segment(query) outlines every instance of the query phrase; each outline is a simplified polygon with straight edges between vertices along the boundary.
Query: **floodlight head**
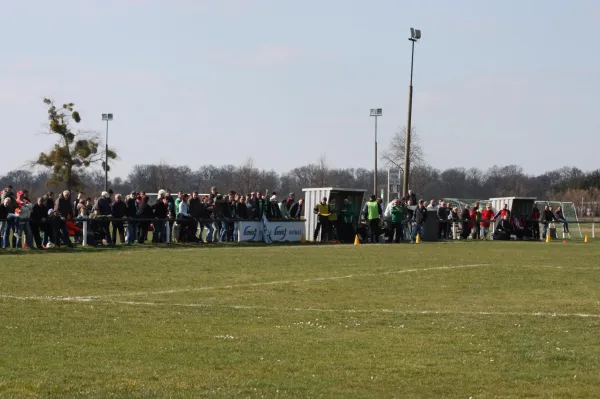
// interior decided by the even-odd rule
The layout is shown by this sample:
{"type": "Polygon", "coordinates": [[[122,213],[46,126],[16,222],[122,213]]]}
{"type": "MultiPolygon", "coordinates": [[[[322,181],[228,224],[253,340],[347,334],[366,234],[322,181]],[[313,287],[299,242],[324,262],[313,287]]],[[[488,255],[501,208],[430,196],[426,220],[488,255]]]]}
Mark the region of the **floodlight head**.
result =
{"type": "Polygon", "coordinates": [[[370,116],[382,116],[382,108],[376,108],[374,109],[370,109],[370,116]]]}
{"type": "Polygon", "coordinates": [[[111,113],[107,114],[102,114],[102,120],[105,121],[109,121],[113,120],[113,114],[111,113]]]}
{"type": "Polygon", "coordinates": [[[411,32],[411,36],[410,40],[416,41],[420,39],[421,39],[421,30],[412,28],[410,28],[411,32]]]}

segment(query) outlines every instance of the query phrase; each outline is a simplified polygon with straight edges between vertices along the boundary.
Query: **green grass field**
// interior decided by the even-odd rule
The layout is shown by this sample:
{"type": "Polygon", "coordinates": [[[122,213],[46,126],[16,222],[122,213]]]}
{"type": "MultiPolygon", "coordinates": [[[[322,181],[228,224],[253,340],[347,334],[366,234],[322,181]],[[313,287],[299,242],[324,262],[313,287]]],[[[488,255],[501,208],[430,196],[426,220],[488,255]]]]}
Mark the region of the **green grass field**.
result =
{"type": "Polygon", "coordinates": [[[556,243],[490,242],[423,243],[419,245],[337,246],[251,246],[143,248],[40,253],[6,252],[0,255],[0,398],[61,397],[363,397],[480,398],[503,397],[600,397],[600,247],[599,243],[556,243]]]}

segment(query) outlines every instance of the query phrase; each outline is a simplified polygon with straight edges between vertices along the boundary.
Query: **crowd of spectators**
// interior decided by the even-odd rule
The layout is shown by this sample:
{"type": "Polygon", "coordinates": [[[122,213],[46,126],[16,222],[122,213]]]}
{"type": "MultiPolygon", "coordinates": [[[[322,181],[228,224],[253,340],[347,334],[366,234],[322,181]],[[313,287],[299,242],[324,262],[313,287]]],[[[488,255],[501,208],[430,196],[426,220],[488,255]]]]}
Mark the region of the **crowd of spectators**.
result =
{"type": "Polygon", "coordinates": [[[554,210],[552,206],[545,206],[542,212],[534,205],[531,214],[512,215],[506,203],[497,213],[492,209],[492,205],[488,203],[481,208],[479,202],[475,202],[473,206],[467,205],[461,210],[457,207],[451,207],[450,202],[431,200],[426,207],[423,200],[416,201],[416,195],[410,191],[408,196],[392,200],[383,208],[382,199],[372,196],[363,209],[364,224],[359,225],[358,232],[364,242],[393,242],[410,241],[414,243],[417,235],[423,235],[429,212],[437,218],[437,239],[485,240],[489,239],[500,240],[545,240],[547,234],[551,224],[555,222],[562,223],[564,233],[569,233],[568,223],[560,206],[554,210]],[[383,217],[373,216],[376,212],[383,217]],[[379,210],[375,212],[375,203],[379,210]]]}
{"type": "Polygon", "coordinates": [[[512,215],[506,203],[499,211],[494,212],[491,204],[487,203],[485,207],[481,207],[478,201],[471,206],[467,204],[460,213],[457,207],[451,208],[450,204],[441,200],[437,203],[432,199],[427,208],[435,211],[439,220],[439,227],[438,237],[449,239],[455,238],[464,239],[484,239],[507,240],[511,239],[526,240],[545,240],[550,224],[556,221],[562,223],[564,233],[569,233],[568,223],[560,206],[555,210],[550,206],[545,206],[542,213],[534,203],[531,214],[512,215]],[[451,225],[459,227],[452,230],[451,225]],[[540,238],[540,224],[542,228],[540,238]],[[459,236],[454,238],[453,234],[459,236]]]}
{"type": "Polygon", "coordinates": [[[373,195],[366,203],[363,209],[362,213],[365,223],[357,229],[359,236],[364,237],[364,242],[375,243],[385,241],[389,243],[395,242],[408,241],[415,243],[418,236],[422,236],[424,232],[424,226],[428,218],[428,212],[423,200],[417,201],[416,195],[409,189],[408,196],[394,199],[383,208],[383,200],[373,195]]]}
{"type": "Polygon", "coordinates": [[[20,190],[15,193],[10,185],[2,190],[0,210],[0,231],[2,248],[25,248],[38,249],[65,246],[72,247],[74,243],[81,243],[85,234],[88,245],[115,245],[118,240],[121,244],[146,243],[152,231],[152,243],[167,243],[170,236],[173,242],[209,243],[237,241],[237,220],[262,220],[264,216],[269,220],[300,219],[303,214],[303,200],[296,201],[293,193],[279,201],[276,193],[271,193],[268,197],[259,192],[244,195],[231,191],[224,196],[214,186],[209,195],[200,196],[197,191],[190,194],[180,192],[173,196],[169,190],[160,190],[153,201],[145,192],[132,192],[124,197],[111,191],[103,192],[100,197],[93,199],[80,191],[73,200],[68,190],[55,197],[52,191],[32,202],[26,190],[20,190]],[[85,220],[87,229],[83,229],[85,220]]]}
{"type": "MultiPolygon", "coordinates": [[[[160,190],[153,200],[144,192],[132,192],[124,197],[111,191],[104,192],[95,200],[80,191],[73,200],[69,191],[64,191],[57,196],[51,191],[34,201],[30,200],[27,190],[14,191],[10,185],[2,190],[0,205],[0,242],[2,248],[28,248],[35,249],[68,246],[82,242],[84,233],[88,245],[145,244],[151,231],[151,243],[181,242],[196,243],[209,243],[237,241],[239,220],[300,220],[304,215],[304,203],[302,199],[297,201],[293,192],[280,200],[275,192],[264,196],[260,191],[244,195],[232,191],[222,196],[214,186],[206,196],[195,192],[188,194],[181,191],[174,195],[168,190],[160,190]]],[[[501,210],[494,212],[490,203],[481,208],[478,202],[461,210],[442,200],[431,200],[427,206],[410,191],[406,197],[398,198],[383,206],[382,199],[373,196],[364,204],[357,222],[354,204],[345,199],[339,209],[325,198],[311,210],[318,217],[313,239],[328,242],[352,242],[357,234],[364,243],[414,241],[418,235],[422,236],[429,213],[436,212],[438,239],[545,239],[550,224],[556,221],[562,223],[564,232],[569,233],[569,226],[560,207],[555,210],[547,205],[542,212],[535,206],[531,215],[512,215],[506,204],[501,210]]]]}

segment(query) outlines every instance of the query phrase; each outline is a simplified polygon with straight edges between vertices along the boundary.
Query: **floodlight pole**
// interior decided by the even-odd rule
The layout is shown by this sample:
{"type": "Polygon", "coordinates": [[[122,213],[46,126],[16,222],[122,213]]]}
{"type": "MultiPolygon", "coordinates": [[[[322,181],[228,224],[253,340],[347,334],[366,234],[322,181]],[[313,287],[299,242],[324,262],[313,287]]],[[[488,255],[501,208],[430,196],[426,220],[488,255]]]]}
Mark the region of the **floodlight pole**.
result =
{"type": "Polygon", "coordinates": [[[105,147],[105,163],[104,167],[105,171],[105,186],[104,191],[108,191],[108,131],[109,123],[113,118],[113,114],[108,113],[110,114],[102,114],[102,120],[106,121],[105,147]]]}
{"type": "Polygon", "coordinates": [[[377,115],[375,115],[375,119],[374,140],[374,177],[373,175],[374,191],[373,191],[376,195],[377,191],[377,167],[378,169],[377,160],[378,155],[377,142],[377,119],[378,119],[377,115]]]}
{"type": "Polygon", "coordinates": [[[410,169],[410,152],[412,121],[412,109],[413,87],[413,76],[414,54],[415,42],[419,39],[412,35],[409,39],[412,43],[411,63],[410,74],[409,96],[408,105],[408,113],[406,134],[405,143],[405,162],[404,167],[403,190],[403,195],[405,198],[408,194],[409,171],[410,169]]]}
{"type": "Polygon", "coordinates": [[[105,191],[108,191],[108,131],[109,121],[107,118],[106,123],[106,128],[105,149],[105,191]]]}
{"type": "Polygon", "coordinates": [[[377,164],[378,159],[377,138],[377,120],[379,116],[382,116],[382,109],[380,108],[370,109],[370,116],[375,118],[374,144],[374,165],[373,188],[373,193],[377,196],[377,171],[378,167],[377,164]]]}

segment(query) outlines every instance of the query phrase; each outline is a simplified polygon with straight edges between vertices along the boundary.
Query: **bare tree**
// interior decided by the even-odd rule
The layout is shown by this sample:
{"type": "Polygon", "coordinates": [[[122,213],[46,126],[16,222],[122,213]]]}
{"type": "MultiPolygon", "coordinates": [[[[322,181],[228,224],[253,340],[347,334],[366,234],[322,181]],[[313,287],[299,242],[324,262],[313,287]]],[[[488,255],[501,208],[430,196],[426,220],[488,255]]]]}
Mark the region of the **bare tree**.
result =
{"type": "Polygon", "coordinates": [[[319,187],[325,187],[328,185],[329,177],[329,168],[327,164],[325,155],[322,155],[319,159],[313,170],[314,170],[314,180],[318,188],[319,187]]]}
{"type": "Polygon", "coordinates": [[[254,161],[252,158],[248,158],[244,165],[238,168],[235,174],[235,185],[238,190],[243,193],[249,193],[258,187],[261,179],[261,171],[255,167],[254,161]]]}
{"type": "Polygon", "coordinates": [[[279,191],[281,184],[280,176],[273,170],[269,171],[264,171],[264,170],[260,172],[260,178],[259,189],[263,192],[267,189],[271,191],[279,191]]]}
{"type": "MultiPolygon", "coordinates": [[[[394,167],[402,171],[404,170],[406,135],[406,128],[402,127],[392,138],[388,147],[381,155],[381,159],[386,163],[389,168],[394,167]]],[[[414,127],[411,130],[410,165],[416,167],[424,165],[424,152],[420,142],[420,138],[417,133],[414,127]]]]}

